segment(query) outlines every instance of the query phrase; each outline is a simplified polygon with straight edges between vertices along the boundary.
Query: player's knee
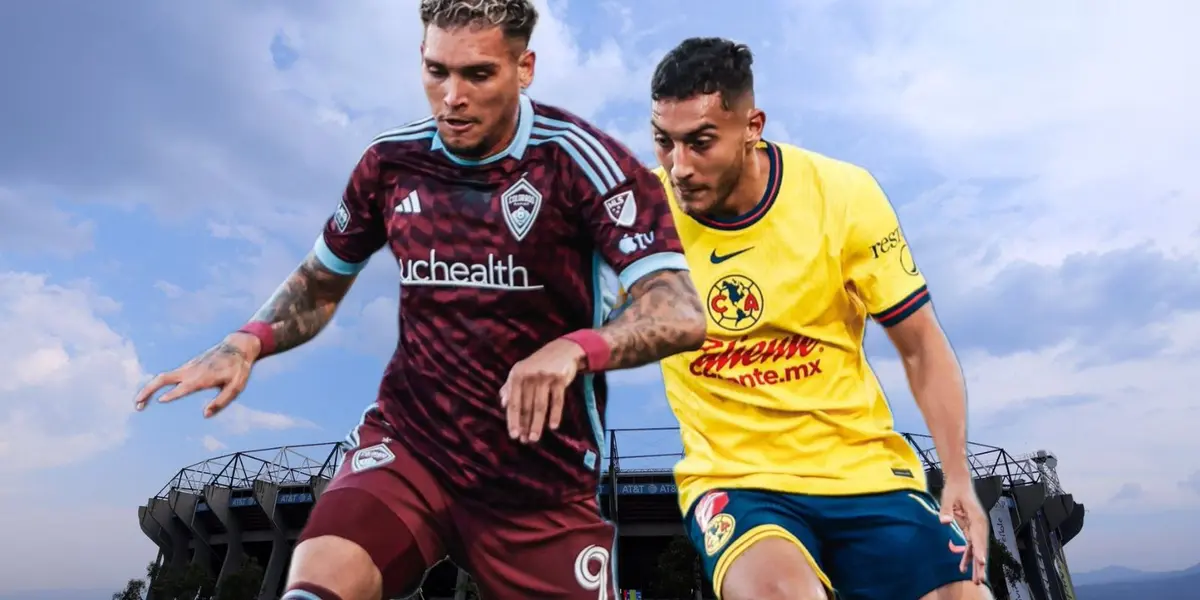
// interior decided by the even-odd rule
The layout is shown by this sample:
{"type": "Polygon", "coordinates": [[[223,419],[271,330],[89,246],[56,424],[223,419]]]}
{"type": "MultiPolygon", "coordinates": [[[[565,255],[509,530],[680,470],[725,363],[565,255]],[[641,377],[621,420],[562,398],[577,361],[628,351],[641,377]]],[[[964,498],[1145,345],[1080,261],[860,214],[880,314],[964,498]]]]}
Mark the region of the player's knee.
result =
{"type": "Polygon", "coordinates": [[[968,581],[963,581],[946,585],[924,596],[921,600],[994,600],[994,597],[987,585],[978,585],[968,581]]]}
{"type": "Polygon", "coordinates": [[[292,600],[292,592],[306,592],[311,595],[296,593],[294,598],[308,600],[314,595],[321,600],[371,600],[380,597],[382,580],[381,575],[367,551],[357,544],[346,539],[330,535],[304,539],[294,550],[288,576],[288,593],[280,600],[292,600]]]}
{"type": "Polygon", "coordinates": [[[789,575],[780,574],[755,581],[749,581],[742,585],[731,585],[727,582],[722,596],[723,600],[829,600],[828,596],[824,587],[819,581],[807,581],[802,578],[789,575]]]}
{"type": "Polygon", "coordinates": [[[288,582],[307,582],[325,586],[344,596],[341,600],[364,598],[378,599],[382,594],[388,597],[408,592],[419,583],[429,565],[413,532],[400,516],[397,509],[361,487],[339,487],[325,492],[316,504],[300,537],[301,543],[294,554],[288,582]],[[300,547],[306,548],[301,556],[300,547]]]}
{"type": "Polygon", "coordinates": [[[727,600],[829,600],[824,584],[811,566],[802,551],[792,542],[783,538],[769,537],[755,543],[731,564],[722,584],[722,599],[727,600]]]}

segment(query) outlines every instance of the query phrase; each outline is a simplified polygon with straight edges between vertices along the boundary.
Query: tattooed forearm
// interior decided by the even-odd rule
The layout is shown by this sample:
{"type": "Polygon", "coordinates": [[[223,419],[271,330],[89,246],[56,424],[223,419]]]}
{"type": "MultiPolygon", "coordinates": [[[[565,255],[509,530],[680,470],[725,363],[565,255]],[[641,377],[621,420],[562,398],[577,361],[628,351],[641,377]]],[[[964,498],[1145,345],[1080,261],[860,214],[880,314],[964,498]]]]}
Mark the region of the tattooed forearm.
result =
{"type": "Polygon", "coordinates": [[[268,301],[255,313],[253,320],[272,323],[276,354],[296,347],[314,338],[331,320],[338,305],[350,288],[356,277],[334,273],[324,268],[313,254],[309,254],[304,261],[277,289],[268,301]]]}
{"type": "Polygon", "coordinates": [[[623,369],[644,365],[681,352],[699,348],[704,341],[706,324],[700,299],[686,271],[661,271],[645,277],[633,286],[630,292],[633,299],[631,305],[613,320],[598,330],[612,348],[608,369],[623,369]]]}

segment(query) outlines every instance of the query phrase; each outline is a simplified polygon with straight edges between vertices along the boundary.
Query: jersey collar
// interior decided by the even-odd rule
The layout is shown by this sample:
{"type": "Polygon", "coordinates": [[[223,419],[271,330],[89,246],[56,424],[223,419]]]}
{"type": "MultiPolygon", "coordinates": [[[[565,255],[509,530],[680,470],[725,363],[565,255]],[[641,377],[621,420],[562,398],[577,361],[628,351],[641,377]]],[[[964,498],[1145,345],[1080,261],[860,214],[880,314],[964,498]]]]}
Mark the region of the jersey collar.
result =
{"type": "Polygon", "coordinates": [[[448,158],[458,164],[466,166],[478,166],[492,163],[507,157],[511,157],[519,160],[523,155],[529,143],[534,123],[534,110],[531,99],[526,94],[520,94],[516,135],[507,147],[502,151],[485,158],[477,160],[462,158],[452,153],[445,147],[439,133],[435,133],[432,143],[431,150],[440,151],[448,158]]]}

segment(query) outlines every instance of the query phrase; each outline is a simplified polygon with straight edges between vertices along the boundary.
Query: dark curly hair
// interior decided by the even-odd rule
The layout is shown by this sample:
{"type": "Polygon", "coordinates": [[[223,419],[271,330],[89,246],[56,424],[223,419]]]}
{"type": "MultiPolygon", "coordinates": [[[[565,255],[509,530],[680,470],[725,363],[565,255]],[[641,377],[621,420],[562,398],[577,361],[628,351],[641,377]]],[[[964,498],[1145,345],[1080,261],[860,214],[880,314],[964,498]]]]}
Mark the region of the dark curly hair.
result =
{"type": "Polygon", "coordinates": [[[753,54],[747,45],[722,38],[710,37],[693,37],[683,41],[665,55],[656,68],[652,79],[651,90],[653,100],[685,100],[696,96],[716,93],[720,94],[723,106],[728,110],[732,102],[753,91],[753,54]]]}
{"type": "Polygon", "coordinates": [[[427,28],[431,25],[443,29],[449,29],[463,27],[500,27],[507,38],[528,44],[538,20],[538,13],[530,0],[421,0],[420,14],[423,25],[427,28]]]}

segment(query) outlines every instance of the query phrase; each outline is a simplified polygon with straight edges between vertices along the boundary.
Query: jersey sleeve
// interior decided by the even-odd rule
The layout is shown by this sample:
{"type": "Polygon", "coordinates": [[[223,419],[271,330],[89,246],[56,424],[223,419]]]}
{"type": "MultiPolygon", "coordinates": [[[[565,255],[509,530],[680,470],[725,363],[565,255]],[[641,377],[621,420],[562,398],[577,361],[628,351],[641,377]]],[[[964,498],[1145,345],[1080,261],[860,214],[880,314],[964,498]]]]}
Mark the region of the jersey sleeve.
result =
{"type": "Polygon", "coordinates": [[[642,277],[661,270],[688,270],[687,264],[666,193],[659,179],[618,142],[605,140],[599,167],[587,173],[589,193],[585,195],[581,209],[599,256],[617,274],[621,289],[628,290],[642,277]]]}
{"type": "Polygon", "coordinates": [[[314,247],[314,253],[323,266],[334,272],[345,275],[354,275],[364,269],[370,257],[386,243],[387,235],[386,222],[382,212],[378,192],[380,172],[377,148],[373,146],[366,150],[352,172],[338,207],[328,220],[314,247]]]}
{"type": "Polygon", "coordinates": [[[894,208],[874,177],[864,170],[856,168],[845,180],[846,190],[845,235],[843,249],[843,270],[849,287],[864,303],[872,318],[884,327],[895,326],[930,301],[925,279],[915,264],[912,253],[899,224],[894,208]]]}

